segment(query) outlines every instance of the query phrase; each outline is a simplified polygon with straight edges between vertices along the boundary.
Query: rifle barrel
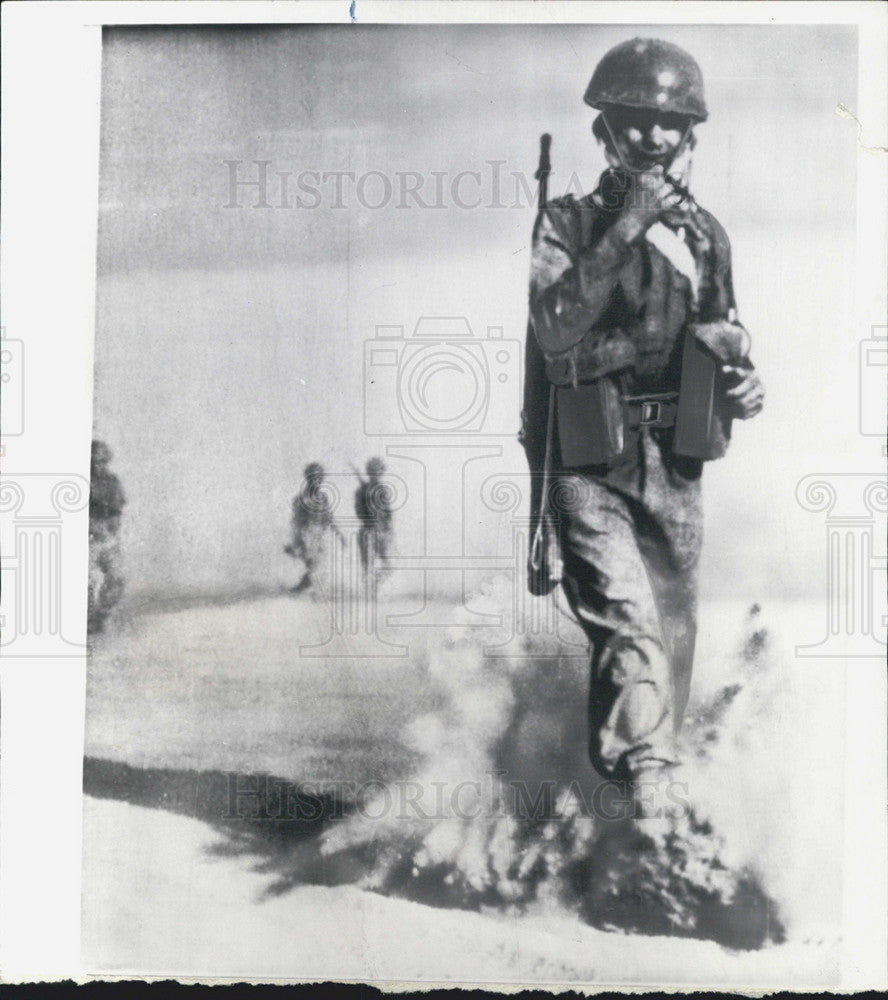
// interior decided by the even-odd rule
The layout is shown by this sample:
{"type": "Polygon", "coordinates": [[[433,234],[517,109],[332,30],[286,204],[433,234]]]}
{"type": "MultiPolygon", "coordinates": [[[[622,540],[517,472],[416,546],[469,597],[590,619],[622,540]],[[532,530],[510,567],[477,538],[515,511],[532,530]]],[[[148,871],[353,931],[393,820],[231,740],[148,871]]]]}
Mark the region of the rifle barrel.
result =
{"type": "Polygon", "coordinates": [[[539,182],[538,195],[538,210],[541,211],[546,206],[548,199],[548,181],[551,170],[550,150],[551,146],[551,134],[543,133],[540,138],[540,152],[538,168],[534,176],[539,182]]]}

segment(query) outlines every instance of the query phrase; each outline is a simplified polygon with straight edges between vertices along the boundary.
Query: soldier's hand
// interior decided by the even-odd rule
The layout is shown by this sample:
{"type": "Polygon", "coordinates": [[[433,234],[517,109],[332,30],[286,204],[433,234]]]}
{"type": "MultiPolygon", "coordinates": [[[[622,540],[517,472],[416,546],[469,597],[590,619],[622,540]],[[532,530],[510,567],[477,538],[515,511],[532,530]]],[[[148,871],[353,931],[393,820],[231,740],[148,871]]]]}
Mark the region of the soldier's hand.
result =
{"type": "Polygon", "coordinates": [[[664,214],[680,207],[685,197],[668,182],[661,166],[657,166],[653,170],[631,175],[631,187],[624,206],[624,212],[643,222],[647,226],[651,225],[664,214]]]}
{"type": "Polygon", "coordinates": [[[755,416],[763,409],[764,395],[764,386],[755,370],[728,365],[723,365],[722,370],[728,381],[729,387],[724,393],[728,401],[730,414],[734,417],[746,420],[755,416]]]}

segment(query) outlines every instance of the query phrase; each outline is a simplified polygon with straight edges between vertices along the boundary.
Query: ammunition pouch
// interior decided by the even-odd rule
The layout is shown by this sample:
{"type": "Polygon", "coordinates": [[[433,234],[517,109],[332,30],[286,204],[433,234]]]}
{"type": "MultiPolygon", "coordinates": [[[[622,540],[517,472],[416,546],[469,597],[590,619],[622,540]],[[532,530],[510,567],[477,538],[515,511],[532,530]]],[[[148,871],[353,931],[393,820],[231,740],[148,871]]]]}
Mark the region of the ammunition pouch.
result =
{"type": "Polygon", "coordinates": [[[730,440],[732,419],[727,411],[722,364],[749,365],[747,358],[749,339],[744,327],[726,320],[703,324],[690,324],[684,334],[680,392],[640,395],[628,394],[629,366],[616,363],[629,354],[621,336],[599,338],[593,349],[582,349],[590,335],[572,351],[573,367],[555,368],[555,359],[547,359],[547,374],[559,377],[555,382],[558,440],[562,468],[611,465],[634,450],[642,427],[673,429],[672,451],[677,455],[708,461],[724,456],[730,440]],[[616,370],[606,370],[606,360],[614,364],[616,370]],[[589,371],[597,373],[589,380],[589,371]]]}
{"type": "Polygon", "coordinates": [[[605,375],[629,368],[636,362],[636,350],[634,344],[623,330],[618,329],[590,330],[583,339],[568,351],[559,355],[548,355],[545,360],[546,375],[550,383],[558,387],[571,386],[575,387],[582,383],[588,383],[605,375]]]}
{"type": "Polygon", "coordinates": [[[609,465],[633,451],[642,427],[669,429],[675,424],[679,407],[679,392],[639,395],[630,395],[626,392],[627,374],[623,373],[601,377],[587,385],[556,388],[559,440],[562,465],[567,468],[609,465]]]}
{"type": "Polygon", "coordinates": [[[675,454],[709,461],[725,456],[730,441],[733,417],[728,413],[725,378],[721,370],[723,364],[752,368],[748,358],[750,340],[748,332],[740,324],[725,320],[690,324],[686,332],[682,358],[682,369],[678,411],[676,417],[673,450],[675,454]]]}
{"type": "Polygon", "coordinates": [[[561,465],[565,468],[609,465],[631,448],[633,434],[628,433],[624,401],[627,372],[599,377],[589,383],[556,388],[557,426],[561,465]]]}

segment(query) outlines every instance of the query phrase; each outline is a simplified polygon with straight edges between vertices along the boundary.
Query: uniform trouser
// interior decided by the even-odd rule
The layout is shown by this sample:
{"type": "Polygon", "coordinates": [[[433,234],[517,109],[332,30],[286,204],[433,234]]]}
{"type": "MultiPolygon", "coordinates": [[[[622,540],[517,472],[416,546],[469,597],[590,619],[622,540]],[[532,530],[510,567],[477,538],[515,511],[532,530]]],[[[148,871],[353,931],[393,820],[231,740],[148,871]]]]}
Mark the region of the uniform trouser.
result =
{"type": "Polygon", "coordinates": [[[379,573],[385,573],[387,569],[390,535],[390,528],[372,523],[363,525],[359,530],[359,540],[362,565],[365,571],[369,570],[371,566],[379,573]]]}
{"type": "Polygon", "coordinates": [[[688,701],[696,633],[697,570],[702,534],[699,472],[687,479],[666,464],[655,442],[644,432],[640,445],[642,462],[634,489],[626,491],[593,476],[576,473],[558,476],[561,497],[573,497],[560,512],[564,573],[563,586],[570,605],[591,644],[590,723],[590,758],[603,777],[626,781],[653,774],[675,761],[675,739],[688,701]]]}

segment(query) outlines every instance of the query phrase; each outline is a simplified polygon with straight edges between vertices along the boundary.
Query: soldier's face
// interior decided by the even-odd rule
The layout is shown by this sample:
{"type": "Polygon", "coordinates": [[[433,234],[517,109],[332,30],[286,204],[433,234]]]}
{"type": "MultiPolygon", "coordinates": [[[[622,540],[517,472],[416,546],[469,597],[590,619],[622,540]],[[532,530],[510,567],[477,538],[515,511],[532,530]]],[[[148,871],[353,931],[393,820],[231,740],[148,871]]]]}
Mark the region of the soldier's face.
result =
{"type": "Polygon", "coordinates": [[[685,116],[644,109],[619,108],[607,111],[606,119],[621,159],[631,170],[649,170],[659,165],[668,166],[679,151],[688,129],[689,121],[685,116]]]}

